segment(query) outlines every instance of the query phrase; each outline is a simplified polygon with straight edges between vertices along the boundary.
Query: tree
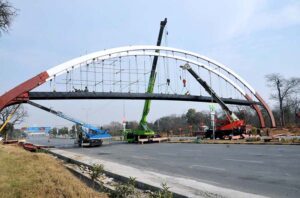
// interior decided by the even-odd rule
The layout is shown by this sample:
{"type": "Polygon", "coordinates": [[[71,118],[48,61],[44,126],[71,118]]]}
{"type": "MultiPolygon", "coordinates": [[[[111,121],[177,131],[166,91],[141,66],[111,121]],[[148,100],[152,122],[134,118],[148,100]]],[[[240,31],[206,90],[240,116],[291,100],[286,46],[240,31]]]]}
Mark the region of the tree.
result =
{"type": "MultiPolygon", "coordinates": [[[[2,132],[6,139],[7,133],[7,132],[12,131],[14,125],[22,123],[24,120],[28,115],[27,111],[25,109],[21,104],[18,109],[15,112],[7,125],[2,132]]],[[[17,105],[13,105],[7,107],[0,112],[0,122],[1,122],[0,126],[2,126],[6,120],[7,120],[10,115],[17,107],[17,105]]]]}
{"type": "Polygon", "coordinates": [[[295,124],[296,126],[298,122],[300,117],[300,100],[296,95],[295,97],[291,97],[287,98],[286,107],[286,109],[289,113],[289,120],[288,120],[290,124],[295,124]]]}
{"type": "Polygon", "coordinates": [[[17,15],[17,11],[9,2],[4,0],[0,0],[0,36],[2,32],[6,32],[8,31],[12,21],[15,16],[17,15]]]}
{"type": "Polygon", "coordinates": [[[126,128],[135,130],[138,129],[139,125],[138,122],[134,121],[127,121],[126,124],[126,128]]]}
{"type": "Polygon", "coordinates": [[[61,135],[67,135],[68,133],[68,128],[66,127],[62,127],[64,128],[60,128],[58,131],[58,134],[61,135]]]}
{"type": "MultiPolygon", "coordinates": [[[[27,111],[25,109],[21,104],[14,114],[10,121],[11,125],[12,123],[13,125],[22,123],[24,120],[28,115],[27,111]]],[[[6,121],[9,116],[17,107],[17,105],[13,105],[8,107],[7,107],[0,112],[0,120],[3,124],[6,121]]]]}
{"type": "Polygon", "coordinates": [[[52,128],[49,132],[50,135],[54,137],[56,137],[56,136],[58,133],[58,129],[54,127],[55,128],[52,128]]]}
{"type": "Polygon", "coordinates": [[[76,138],[76,133],[77,129],[76,131],[76,125],[72,125],[71,129],[69,130],[69,134],[72,138],[76,138]]]}
{"type": "Polygon", "coordinates": [[[285,119],[284,108],[286,104],[288,98],[292,98],[295,93],[300,90],[300,78],[294,78],[286,79],[282,76],[279,74],[270,74],[266,76],[266,77],[268,84],[269,87],[271,87],[276,90],[276,93],[271,94],[271,99],[278,101],[280,113],[280,123],[282,127],[285,126],[285,119]]]}
{"type": "Polygon", "coordinates": [[[194,109],[189,109],[187,113],[186,114],[187,122],[191,125],[195,124],[197,122],[196,117],[196,110],[194,109]]]}

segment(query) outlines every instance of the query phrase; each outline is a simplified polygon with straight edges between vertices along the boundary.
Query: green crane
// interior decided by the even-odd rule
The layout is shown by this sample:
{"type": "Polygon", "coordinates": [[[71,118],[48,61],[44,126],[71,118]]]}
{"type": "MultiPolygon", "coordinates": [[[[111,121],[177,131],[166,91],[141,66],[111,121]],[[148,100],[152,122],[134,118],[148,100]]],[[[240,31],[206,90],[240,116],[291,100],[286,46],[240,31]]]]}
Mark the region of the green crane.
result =
{"type": "MultiPolygon", "coordinates": [[[[142,117],[139,123],[139,129],[135,130],[126,131],[126,135],[125,136],[128,142],[137,142],[139,138],[146,138],[153,137],[155,136],[155,132],[151,129],[148,126],[147,121],[147,117],[149,113],[151,104],[151,100],[150,99],[146,99],[144,105],[142,117]]],[[[147,93],[153,93],[156,77],[156,68],[158,60],[158,56],[154,56],[154,58],[152,63],[151,74],[150,72],[149,82],[147,90],[147,93]]],[[[165,18],[164,21],[160,21],[160,28],[156,46],[160,46],[161,45],[164,29],[167,23],[167,18],[165,18]]],[[[159,49],[154,52],[159,52],[159,49]]]]}

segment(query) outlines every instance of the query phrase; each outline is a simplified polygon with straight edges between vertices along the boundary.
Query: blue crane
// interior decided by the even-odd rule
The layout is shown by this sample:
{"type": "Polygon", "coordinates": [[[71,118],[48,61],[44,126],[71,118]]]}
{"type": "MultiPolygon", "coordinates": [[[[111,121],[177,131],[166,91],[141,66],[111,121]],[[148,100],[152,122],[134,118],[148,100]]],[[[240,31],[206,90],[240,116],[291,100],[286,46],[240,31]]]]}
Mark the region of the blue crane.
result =
{"type": "Polygon", "coordinates": [[[27,103],[31,105],[53,114],[59,117],[63,118],[76,124],[83,127],[83,128],[87,130],[83,130],[83,134],[79,134],[78,137],[78,142],[79,146],[83,145],[96,146],[101,146],[103,142],[103,139],[109,139],[113,137],[107,132],[109,131],[105,130],[102,130],[97,127],[74,118],[71,117],[59,111],[56,111],[47,107],[41,105],[31,101],[27,101],[27,103]]]}

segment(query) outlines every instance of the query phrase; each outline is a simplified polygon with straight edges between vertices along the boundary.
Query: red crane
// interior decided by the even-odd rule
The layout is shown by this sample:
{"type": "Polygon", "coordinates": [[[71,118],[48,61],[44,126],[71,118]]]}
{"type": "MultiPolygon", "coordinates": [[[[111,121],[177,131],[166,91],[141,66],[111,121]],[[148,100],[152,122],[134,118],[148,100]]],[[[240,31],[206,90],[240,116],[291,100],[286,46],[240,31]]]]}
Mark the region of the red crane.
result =
{"type": "MultiPolygon", "coordinates": [[[[183,68],[181,69],[186,69],[202,86],[212,97],[221,107],[224,111],[226,115],[227,119],[221,122],[219,122],[219,124],[216,129],[215,133],[215,137],[222,139],[226,136],[233,135],[238,135],[242,134],[245,130],[245,122],[244,120],[240,120],[228,107],[215,92],[204,80],[200,78],[200,77],[191,67],[187,62],[185,65],[179,67],[183,68]]],[[[206,133],[206,137],[212,137],[212,131],[210,130],[206,133]]]]}

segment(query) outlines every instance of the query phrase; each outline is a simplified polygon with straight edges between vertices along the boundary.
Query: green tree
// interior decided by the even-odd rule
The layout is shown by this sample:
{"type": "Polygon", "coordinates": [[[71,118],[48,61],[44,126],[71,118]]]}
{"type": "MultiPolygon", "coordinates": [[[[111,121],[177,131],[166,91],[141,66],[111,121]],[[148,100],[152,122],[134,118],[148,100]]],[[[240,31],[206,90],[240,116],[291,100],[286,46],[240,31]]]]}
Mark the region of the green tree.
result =
{"type": "Polygon", "coordinates": [[[52,128],[49,132],[50,135],[54,137],[56,137],[58,134],[58,130],[55,126],[54,128],[52,128]]]}
{"type": "Polygon", "coordinates": [[[196,118],[195,120],[196,116],[196,110],[194,109],[189,109],[186,114],[186,116],[188,124],[192,125],[193,124],[196,122],[196,118]]]}
{"type": "Polygon", "coordinates": [[[58,134],[61,135],[67,135],[68,133],[69,132],[67,127],[63,127],[64,128],[60,128],[58,131],[58,134]]]}

